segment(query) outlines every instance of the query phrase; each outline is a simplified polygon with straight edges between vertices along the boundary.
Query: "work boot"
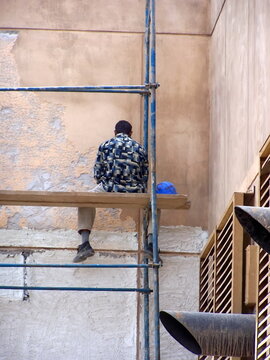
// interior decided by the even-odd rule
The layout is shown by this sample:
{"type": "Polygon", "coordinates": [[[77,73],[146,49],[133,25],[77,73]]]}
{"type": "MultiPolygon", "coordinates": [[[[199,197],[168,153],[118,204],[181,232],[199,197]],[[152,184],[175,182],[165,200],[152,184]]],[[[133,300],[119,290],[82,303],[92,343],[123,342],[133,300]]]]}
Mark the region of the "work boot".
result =
{"type": "Polygon", "coordinates": [[[84,243],[78,246],[77,254],[73,260],[74,263],[78,263],[81,262],[94,255],[94,251],[92,247],[91,247],[89,242],[84,242],[84,243]]]}

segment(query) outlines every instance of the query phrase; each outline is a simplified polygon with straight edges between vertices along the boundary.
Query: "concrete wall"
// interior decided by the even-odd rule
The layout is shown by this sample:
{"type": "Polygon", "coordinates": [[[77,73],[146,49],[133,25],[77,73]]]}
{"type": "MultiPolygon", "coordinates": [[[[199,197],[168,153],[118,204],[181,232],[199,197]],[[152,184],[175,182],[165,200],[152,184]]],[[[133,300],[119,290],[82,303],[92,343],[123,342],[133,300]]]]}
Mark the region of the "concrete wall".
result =
{"type": "MultiPolygon", "coordinates": [[[[1,310],[0,315],[0,360],[37,359],[45,360],[52,358],[56,360],[91,359],[143,359],[142,297],[138,297],[135,293],[90,292],[31,291],[23,293],[23,291],[1,290],[0,295],[1,310]]],[[[160,234],[160,245],[164,264],[160,272],[160,307],[164,310],[195,311],[198,307],[198,291],[199,261],[198,254],[205,242],[207,234],[199,228],[179,226],[179,227],[162,227],[160,234]],[[190,273],[193,273],[191,282],[190,273]]],[[[142,275],[135,269],[52,269],[32,268],[25,270],[18,268],[2,268],[0,275],[1,285],[93,287],[142,287],[142,275]]],[[[71,263],[79,239],[73,231],[9,230],[1,229],[0,236],[1,249],[0,254],[0,263],[71,263]],[[22,247],[28,250],[23,252],[22,247]]],[[[97,254],[86,262],[97,264],[136,264],[138,260],[138,241],[136,233],[129,232],[123,233],[98,231],[93,233],[92,242],[97,254]]],[[[173,356],[186,360],[193,360],[197,358],[179,345],[161,326],[161,358],[170,360],[173,356]]],[[[152,276],[150,271],[150,284],[152,287],[152,276]]],[[[151,348],[153,345],[153,337],[151,336],[151,348]]],[[[150,295],[151,309],[153,299],[150,295]]]]}
{"type": "MultiPolygon", "coordinates": [[[[161,84],[157,99],[158,181],[174,181],[179,193],[188,193],[193,206],[187,211],[163,211],[160,244],[164,265],[160,272],[161,308],[165,310],[198,310],[198,255],[208,234],[202,230],[207,224],[208,180],[208,84],[209,4],[207,0],[159,0],[157,4],[157,81],[161,84]]],[[[40,3],[34,1],[2,0],[0,6],[0,86],[37,86],[127,84],[141,84],[143,79],[144,0],[57,1],[47,0],[40,3]]],[[[135,140],[142,141],[142,103],[140,95],[39,93],[6,93],[0,92],[1,145],[0,150],[0,180],[2,189],[60,191],[88,191],[94,184],[92,170],[98,144],[112,136],[114,125],[120,118],[132,121],[135,140]]],[[[0,359],[53,359],[57,360],[92,359],[142,359],[142,298],[133,294],[111,293],[20,292],[22,291],[0,291],[0,359]]],[[[9,207],[1,206],[0,211],[0,262],[71,263],[80,239],[76,231],[76,209],[55,208],[9,207]]],[[[91,242],[97,253],[89,262],[94,263],[136,263],[141,260],[141,243],[137,232],[140,227],[138,211],[107,209],[98,211],[91,242]]],[[[1,284],[28,285],[138,287],[142,280],[141,273],[134,270],[100,270],[10,269],[0,272],[1,284]]],[[[179,358],[189,360],[196,358],[179,346],[162,328],[161,347],[162,359],[179,358]]]]}
{"type": "Polygon", "coordinates": [[[211,115],[210,132],[210,194],[209,230],[211,230],[224,211],[234,191],[239,190],[253,163],[258,152],[270,133],[269,110],[269,88],[270,84],[269,69],[270,60],[269,53],[269,33],[268,20],[270,12],[270,6],[269,1],[243,0],[226,0],[211,39],[210,64],[210,111],[211,115]]]}

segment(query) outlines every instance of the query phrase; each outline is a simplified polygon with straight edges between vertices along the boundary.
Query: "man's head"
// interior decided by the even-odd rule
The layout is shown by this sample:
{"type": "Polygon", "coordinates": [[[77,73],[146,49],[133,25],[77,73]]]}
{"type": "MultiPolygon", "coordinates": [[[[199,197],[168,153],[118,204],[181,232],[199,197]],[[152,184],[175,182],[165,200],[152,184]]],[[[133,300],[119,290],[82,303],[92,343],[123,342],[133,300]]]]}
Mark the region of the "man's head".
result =
{"type": "Polygon", "coordinates": [[[132,134],[132,126],[128,121],[124,120],[120,120],[115,126],[115,135],[120,134],[118,133],[123,133],[128,135],[129,136],[133,135],[132,134]]]}

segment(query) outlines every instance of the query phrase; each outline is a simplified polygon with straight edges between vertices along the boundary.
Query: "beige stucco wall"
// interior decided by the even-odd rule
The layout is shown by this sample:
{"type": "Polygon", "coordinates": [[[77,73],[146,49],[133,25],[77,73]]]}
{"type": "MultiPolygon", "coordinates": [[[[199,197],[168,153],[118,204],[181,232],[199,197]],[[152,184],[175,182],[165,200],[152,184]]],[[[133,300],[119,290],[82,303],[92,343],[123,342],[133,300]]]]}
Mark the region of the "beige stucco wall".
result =
{"type": "Polygon", "coordinates": [[[214,30],[220,15],[225,4],[226,0],[210,0],[209,7],[209,21],[210,33],[212,34],[214,30]]]}
{"type": "MultiPolygon", "coordinates": [[[[37,11],[36,2],[28,2],[26,12],[20,1],[8,2],[3,1],[1,5],[0,23],[11,30],[4,30],[0,33],[2,70],[0,74],[0,86],[93,85],[116,84],[141,84],[143,80],[143,24],[138,20],[144,18],[144,1],[131,2],[118,1],[113,8],[82,1],[75,9],[72,1],[61,2],[55,8],[50,0],[42,3],[42,11],[37,11]],[[132,12],[132,22],[125,15],[132,12]]],[[[93,186],[92,169],[98,144],[112,136],[114,125],[119,119],[129,119],[134,126],[134,139],[142,141],[142,103],[140,95],[37,93],[1,93],[1,115],[3,136],[1,159],[3,170],[0,175],[3,189],[86,191],[93,186]]],[[[161,31],[157,36],[157,81],[161,84],[157,100],[157,128],[158,182],[166,180],[174,182],[179,192],[188,194],[192,203],[191,210],[164,212],[162,219],[163,225],[174,225],[207,226],[208,172],[208,88],[207,84],[208,64],[208,36],[203,35],[207,31],[208,7],[206,1],[177,2],[164,0],[157,4],[157,28],[161,31]],[[206,210],[201,213],[201,203],[206,210]],[[185,35],[194,32],[198,35],[185,35]]],[[[2,208],[0,217],[1,225],[9,227],[11,217],[17,219],[15,226],[76,228],[76,211],[68,209],[44,209],[46,224],[42,225],[28,216],[30,210],[2,208]]],[[[99,212],[101,220],[96,222],[96,228],[104,228],[104,216],[106,216],[106,228],[114,230],[120,228],[127,230],[136,230],[138,213],[106,210],[99,212]]],[[[38,216],[40,209],[34,209],[30,211],[38,216]]]]}
{"type": "MultiPolygon", "coordinates": [[[[135,139],[140,140],[140,96],[91,94],[19,93],[1,93],[2,142],[1,161],[2,166],[1,179],[3,189],[78,191],[86,191],[94,185],[92,169],[99,143],[112,136],[113,125],[121,118],[132,119],[135,139]]],[[[109,78],[108,83],[117,83],[117,72],[119,75],[121,84],[126,78],[128,83],[140,83],[141,59],[134,55],[140,50],[141,40],[138,35],[120,34],[69,34],[56,32],[21,31],[17,32],[2,32],[0,37],[2,41],[2,60],[3,68],[8,70],[1,73],[1,86],[70,85],[86,84],[84,79],[90,78],[90,84],[97,84],[96,64],[99,64],[102,83],[106,83],[105,78],[109,78]],[[113,41],[122,48],[120,59],[116,58],[118,54],[113,46],[109,51],[109,46],[113,41]],[[90,45],[84,52],[86,59],[84,66],[80,65],[82,59],[81,50],[86,42],[90,45]],[[133,62],[133,67],[125,66],[127,59],[134,59],[138,60],[133,62]],[[72,43],[75,53],[66,54],[65,47],[70,48],[72,43]],[[106,58],[112,58],[107,68],[104,63],[106,58]],[[107,45],[99,50],[99,43],[107,45]]],[[[32,208],[22,209],[2,208],[1,215],[2,226],[8,226],[11,217],[16,215],[19,220],[16,226],[22,226],[40,228],[76,228],[76,211],[72,209],[46,209],[32,208]],[[43,214],[38,220],[34,222],[33,215],[43,214]]],[[[134,220],[122,220],[114,213],[120,214],[120,210],[106,210],[102,212],[107,219],[107,227],[113,229],[121,227],[132,230],[135,226],[134,220]]],[[[99,220],[95,224],[99,229],[99,220]]]]}
{"type": "MultiPolygon", "coordinates": [[[[140,32],[144,31],[144,18],[145,0],[116,0],[109,2],[106,0],[81,0],[77,3],[72,0],[59,0],[56,5],[53,0],[43,1],[42,6],[34,0],[27,1],[27,11],[25,11],[25,4],[19,0],[1,0],[0,27],[13,28],[51,29],[66,30],[114,31],[129,32],[140,32]]],[[[207,34],[209,31],[209,0],[158,0],[156,8],[156,19],[157,31],[162,33],[191,34],[207,34]]]]}
{"type": "Polygon", "coordinates": [[[260,149],[270,132],[269,109],[270,104],[269,97],[270,76],[269,69],[270,62],[269,51],[269,30],[268,21],[270,13],[269,1],[243,0],[227,0],[217,24],[211,40],[210,65],[210,110],[211,114],[210,133],[210,199],[209,228],[210,232],[223,213],[234,191],[239,191],[244,180],[253,164],[260,149]]]}
{"type": "Polygon", "coordinates": [[[205,77],[208,72],[208,37],[193,37],[159,36],[158,41],[158,78],[162,85],[157,98],[157,111],[158,115],[157,130],[157,177],[159,182],[167,179],[175,184],[178,191],[189,195],[192,205],[190,211],[164,211],[162,215],[163,221],[168,225],[186,224],[204,227],[207,222],[207,212],[201,212],[202,203],[207,210],[208,200],[208,84],[205,77]]]}
{"type": "MultiPolygon", "coordinates": [[[[164,264],[160,272],[160,302],[162,309],[194,311],[198,310],[198,279],[199,253],[206,239],[207,214],[208,192],[208,82],[209,0],[158,0],[157,5],[157,81],[161,84],[157,96],[157,181],[168,180],[174,182],[179,192],[188,194],[192,203],[190,211],[163,211],[159,243],[164,264]]],[[[139,84],[143,82],[144,0],[57,1],[42,1],[42,5],[33,0],[26,2],[2,0],[0,7],[0,87],[17,86],[139,84]]],[[[135,140],[142,140],[143,107],[140,95],[37,93],[0,93],[0,98],[1,143],[0,152],[0,180],[2,189],[60,191],[88,191],[94,184],[92,170],[98,144],[112,136],[114,124],[121,118],[132,121],[135,140]]],[[[30,292],[30,298],[22,300],[22,292],[0,292],[1,311],[0,315],[1,357],[12,359],[27,358],[31,360],[53,358],[57,360],[72,360],[79,355],[83,359],[142,359],[142,298],[133,294],[83,294],[30,292]]],[[[0,262],[12,262],[71,263],[80,240],[76,230],[76,209],[56,208],[12,207],[1,206],[0,211],[0,262]],[[23,255],[24,248],[31,252],[23,255]]],[[[141,242],[137,233],[140,227],[138,211],[107,209],[98,211],[91,242],[97,254],[87,262],[96,263],[135,263],[141,260],[141,242]]],[[[60,285],[139,286],[142,280],[141,271],[111,272],[95,271],[91,273],[75,269],[67,273],[41,270],[24,272],[20,269],[1,271],[1,284],[55,285],[60,280],[60,285]]],[[[165,360],[176,356],[184,360],[194,360],[195,356],[184,350],[161,328],[161,357],[165,360]]]]}

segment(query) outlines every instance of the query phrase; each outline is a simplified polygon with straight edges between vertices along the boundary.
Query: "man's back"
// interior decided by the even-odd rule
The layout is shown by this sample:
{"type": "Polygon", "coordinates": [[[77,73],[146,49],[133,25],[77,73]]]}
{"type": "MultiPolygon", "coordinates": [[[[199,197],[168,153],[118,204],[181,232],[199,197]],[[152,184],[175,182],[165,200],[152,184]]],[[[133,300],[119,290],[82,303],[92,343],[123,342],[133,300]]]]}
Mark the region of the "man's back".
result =
{"type": "MultiPolygon", "coordinates": [[[[95,192],[134,192],[132,193],[146,192],[148,176],[148,168],[147,155],[142,146],[131,138],[132,132],[132,126],[127,120],[120,120],[115,126],[115,137],[101,144],[98,151],[96,162],[94,168],[94,176],[98,184],[90,191],[95,192]]],[[[89,257],[94,255],[94,251],[89,242],[89,238],[93,225],[96,211],[95,208],[78,208],[78,231],[81,236],[82,242],[78,248],[77,254],[73,260],[75,263],[83,261],[89,257]]]]}
{"type": "Polygon", "coordinates": [[[146,152],[142,146],[134,140],[130,138],[127,134],[119,133],[113,138],[105,142],[100,145],[94,169],[94,176],[98,183],[101,182],[105,190],[109,192],[146,192],[148,176],[148,165],[146,152]]]}

